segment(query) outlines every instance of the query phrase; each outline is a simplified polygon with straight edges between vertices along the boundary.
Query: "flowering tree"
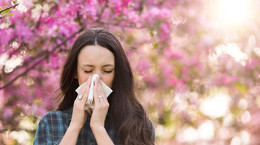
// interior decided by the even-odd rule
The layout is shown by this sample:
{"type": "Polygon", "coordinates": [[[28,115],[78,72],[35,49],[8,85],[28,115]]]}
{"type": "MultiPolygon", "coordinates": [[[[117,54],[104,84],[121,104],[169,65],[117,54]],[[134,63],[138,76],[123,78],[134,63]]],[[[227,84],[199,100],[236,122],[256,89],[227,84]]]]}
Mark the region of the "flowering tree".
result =
{"type": "MultiPolygon", "coordinates": [[[[93,27],[103,27],[115,34],[121,41],[128,56],[134,70],[138,95],[150,117],[155,122],[157,144],[259,144],[259,127],[260,105],[259,94],[260,64],[259,31],[258,27],[260,22],[258,17],[260,0],[253,0],[249,2],[242,0],[235,1],[230,0],[214,2],[203,0],[194,1],[186,0],[181,1],[175,0],[78,0],[71,1],[63,0],[54,1],[50,0],[42,1],[38,0],[17,0],[18,6],[10,11],[14,16],[1,17],[0,22],[0,120],[0,144],[10,144],[30,142],[34,134],[38,120],[48,111],[56,108],[59,100],[55,99],[59,92],[59,77],[67,55],[77,35],[86,28],[93,27]],[[240,8],[237,12],[235,8],[240,8]],[[19,136],[24,136],[22,140],[19,136]]],[[[9,0],[1,0],[0,7],[13,7],[9,0]]]]}

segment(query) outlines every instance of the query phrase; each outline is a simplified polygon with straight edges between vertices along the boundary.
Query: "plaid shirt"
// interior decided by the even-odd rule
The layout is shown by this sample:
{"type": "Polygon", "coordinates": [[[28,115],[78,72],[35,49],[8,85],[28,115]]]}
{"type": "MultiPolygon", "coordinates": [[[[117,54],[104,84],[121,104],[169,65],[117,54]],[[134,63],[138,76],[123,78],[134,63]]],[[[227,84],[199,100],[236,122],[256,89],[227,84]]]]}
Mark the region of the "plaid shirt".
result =
{"type": "MultiPolygon", "coordinates": [[[[72,107],[68,109],[63,111],[53,111],[49,112],[40,120],[36,133],[34,140],[34,145],[55,145],[60,143],[65,133],[69,126],[72,116],[72,107]]],[[[87,120],[80,132],[78,137],[77,144],[77,145],[81,145],[85,144],[90,145],[97,145],[95,138],[90,127],[90,117],[87,117],[87,120]]],[[[116,136],[115,130],[113,128],[111,124],[106,123],[105,127],[110,137],[115,144],[116,145],[120,145],[116,136]]]]}

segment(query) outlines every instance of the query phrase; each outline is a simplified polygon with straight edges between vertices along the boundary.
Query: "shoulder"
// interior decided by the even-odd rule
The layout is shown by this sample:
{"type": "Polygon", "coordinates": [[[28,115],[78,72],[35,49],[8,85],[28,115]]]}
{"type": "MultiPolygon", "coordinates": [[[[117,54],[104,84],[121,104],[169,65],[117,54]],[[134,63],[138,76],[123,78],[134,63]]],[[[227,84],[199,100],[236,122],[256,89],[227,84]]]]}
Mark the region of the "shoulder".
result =
{"type": "Polygon", "coordinates": [[[60,117],[64,115],[64,112],[60,111],[52,111],[48,112],[43,116],[42,120],[46,121],[47,120],[51,119],[55,117],[56,119],[56,117],[60,117]]]}
{"type": "Polygon", "coordinates": [[[150,119],[149,119],[153,130],[154,132],[154,124],[152,120],[150,119]]]}
{"type": "Polygon", "coordinates": [[[40,121],[38,125],[34,139],[34,144],[58,144],[64,135],[68,122],[68,121],[71,117],[70,112],[65,110],[63,111],[51,111],[45,114],[43,118],[40,121]]]}
{"type": "Polygon", "coordinates": [[[71,115],[72,113],[70,109],[66,109],[68,110],[59,111],[59,110],[47,112],[43,117],[41,120],[41,122],[48,123],[46,124],[53,123],[63,121],[69,120],[71,119],[71,115]]]}
{"type": "Polygon", "coordinates": [[[155,141],[155,129],[153,121],[150,119],[149,118],[150,122],[152,131],[152,140],[155,141]]]}

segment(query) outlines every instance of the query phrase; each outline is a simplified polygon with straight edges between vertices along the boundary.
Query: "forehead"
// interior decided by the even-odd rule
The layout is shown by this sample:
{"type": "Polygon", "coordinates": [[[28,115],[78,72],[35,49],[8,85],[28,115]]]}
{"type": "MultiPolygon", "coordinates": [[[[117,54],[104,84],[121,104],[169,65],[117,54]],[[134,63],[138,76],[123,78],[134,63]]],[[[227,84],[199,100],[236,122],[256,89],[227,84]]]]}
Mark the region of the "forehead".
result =
{"type": "Polygon", "coordinates": [[[114,64],[114,56],[112,52],[106,48],[102,47],[103,46],[93,45],[90,45],[83,47],[78,56],[78,63],[81,65],[83,65],[87,63],[90,64],[97,65],[114,64]]]}

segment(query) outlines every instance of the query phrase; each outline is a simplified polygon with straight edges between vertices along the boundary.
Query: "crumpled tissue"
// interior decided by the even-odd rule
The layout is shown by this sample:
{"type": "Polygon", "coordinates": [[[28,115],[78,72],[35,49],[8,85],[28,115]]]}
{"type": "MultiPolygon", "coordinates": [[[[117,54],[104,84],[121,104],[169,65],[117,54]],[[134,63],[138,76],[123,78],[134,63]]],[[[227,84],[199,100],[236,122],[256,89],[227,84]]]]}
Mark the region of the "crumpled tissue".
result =
{"type": "MultiPolygon", "coordinates": [[[[95,105],[93,99],[94,101],[93,96],[94,86],[94,82],[99,75],[98,74],[94,74],[92,78],[90,87],[88,99],[85,106],[85,110],[89,109],[89,107],[92,111],[94,109],[95,105]]],[[[101,83],[103,89],[104,89],[106,97],[107,97],[114,91],[106,85],[102,80],[101,83]]],[[[86,82],[85,82],[82,84],[75,90],[78,94],[79,95],[80,88],[85,85],[86,85],[86,82]]],[[[81,95],[83,95],[82,93],[81,95]]]]}

